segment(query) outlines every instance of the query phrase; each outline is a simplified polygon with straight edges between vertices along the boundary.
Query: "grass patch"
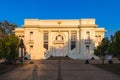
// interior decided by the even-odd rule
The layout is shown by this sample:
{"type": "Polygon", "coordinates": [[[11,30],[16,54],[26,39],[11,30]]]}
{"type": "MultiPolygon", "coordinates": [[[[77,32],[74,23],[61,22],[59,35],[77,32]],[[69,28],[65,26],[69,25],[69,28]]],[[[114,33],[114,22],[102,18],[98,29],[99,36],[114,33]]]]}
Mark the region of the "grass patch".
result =
{"type": "Polygon", "coordinates": [[[120,75],[120,64],[95,64],[95,66],[103,69],[109,71],[120,75]]]}

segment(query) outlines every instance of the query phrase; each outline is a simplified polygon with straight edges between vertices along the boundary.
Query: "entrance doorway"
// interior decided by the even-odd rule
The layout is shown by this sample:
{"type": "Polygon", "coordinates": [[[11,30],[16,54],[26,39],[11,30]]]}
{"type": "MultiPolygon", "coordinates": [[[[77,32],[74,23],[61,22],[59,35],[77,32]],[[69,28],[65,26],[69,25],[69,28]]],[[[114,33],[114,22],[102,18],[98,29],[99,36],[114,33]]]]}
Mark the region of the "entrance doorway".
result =
{"type": "Polygon", "coordinates": [[[65,56],[65,39],[62,34],[59,34],[55,36],[54,39],[53,43],[54,45],[54,54],[53,52],[54,56],[65,56]]]}

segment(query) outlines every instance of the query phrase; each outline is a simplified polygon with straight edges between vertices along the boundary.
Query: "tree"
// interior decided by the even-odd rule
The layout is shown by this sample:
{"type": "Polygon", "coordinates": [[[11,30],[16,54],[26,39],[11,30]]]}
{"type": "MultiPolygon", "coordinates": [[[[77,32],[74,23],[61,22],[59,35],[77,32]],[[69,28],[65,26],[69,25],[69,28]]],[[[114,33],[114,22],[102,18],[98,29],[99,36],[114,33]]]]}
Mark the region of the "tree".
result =
{"type": "Polygon", "coordinates": [[[116,32],[114,36],[114,45],[115,49],[114,53],[117,58],[120,59],[120,30],[116,32]]]}
{"type": "Polygon", "coordinates": [[[109,38],[105,38],[101,41],[103,42],[95,49],[95,55],[102,57],[101,56],[104,58],[105,54],[104,53],[106,50],[108,55],[109,54],[113,56],[118,58],[119,60],[120,58],[120,30],[118,31],[113,35],[115,36],[111,35],[110,38],[110,40],[107,39],[109,38]]]}
{"type": "Polygon", "coordinates": [[[3,23],[3,28],[4,26],[5,31],[8,35],[13,33],[13,30],[18,26],[15,24],[9,23],[9,22],[5,20],[3,23]]]}
{"type": "Polygon", "coordinates": [[[108,37],[107,37],[103,38],[103,39],[100,45],[94,50],[94,54],[97,56],[99,56],[102,60],[102,64],[104,64],[105,56],[107,53],[108,55],[108,49],[110,41],[109,41],[108,37]]]}
{"type": "Polygon", "coordinates": [[[13,30],[18,26],[16,24],[10,23],[7,21],[3,21],[5,22],[0,22],[0,39],[4,38],[6,36],[14,33],[13,30]]]}
{"type": "Polygon", "coordinates": [[[108,50],[109,54],[113,55],[114,56],[115,56],[116,48],[115,47],[115,43],[114,36],[112,34],[110,37],[109,47],[108,45],[108,50]]]}
{"type": "Polygon", "coordinates": [[[3,28],[3,24],[4,23],[0,22],[0,39],[2,39],[4,37],[6,37],[4,36],[8,34],[5,33],[5,29],[3,28]]]}
{"type": "Polygon", "coordinates": [[[11,63],[11,62],[15,62],[15,60],[18,56],[19,40],[19,38],[13,34],[12,34],[10,35],[9,35],[0,40],[0,57],[4,58],[11,63]]]}

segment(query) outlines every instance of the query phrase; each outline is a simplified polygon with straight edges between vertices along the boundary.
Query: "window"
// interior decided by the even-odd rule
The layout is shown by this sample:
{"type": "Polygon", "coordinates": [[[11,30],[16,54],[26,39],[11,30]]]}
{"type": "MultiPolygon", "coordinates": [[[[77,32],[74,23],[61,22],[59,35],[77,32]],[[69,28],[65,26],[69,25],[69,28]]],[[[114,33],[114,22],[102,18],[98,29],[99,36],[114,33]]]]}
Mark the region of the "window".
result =
{"type": "Polygon", "coordinates": [[[88,45],[86,45],[86,49],[87,53],[90,53],[90,46],[88,45]]]}
{"type": "Polygon", "coordinates": [[[30,48],[33,48],[33,45],[30,45],[30,48]]]}
{"type": "Polygon", "coordinates": [[[24,38],[24,35],[18,35],[19,38],[22,39],[24,38]]]}
{"type": "Polygon", "coordinates": [[[44,41],[48,41],[48,33],[44,33],[44,41]]]}
{"type": "Polygon", "coordinates": [[[33,53],[33,45],[30,45],[30,53],[33,53]]]}
{"type": "Polygon", "coordinates": [[[57,37],[56,35],[56,40],[60,40],[59,41],[63,40],[63,36],[59,35],[57,37]]]}
{"type": "Polygon", "coordinates": [[[43,45],[45,49],[49,50],[48,49],[48,33],[44,33],[43,37],[44,41],[44,45],[43,45]]]}
{"type": "Polygon", "coordinates": [[[101,35],[96,35],[95,38],[96,38],[96,42],[99,43],[101,42],[101,35]]]}
{"type": "Polygon", "coordinates": [[[71,49],[72,51],[75,47],[76,49],[76,33],[71,33],[71,49]]]}
{"type": "Polygon", "coordinates": [[[71,33],[71,41],[75,41],[76,39],[76,33],[71,33]]]}
{"type": "Polygon", "coordinates": [[[31,35],[34,33],[31,31],[30,34],[31,35]]]}
{"type": "Polygon", "coordinates": [[[31,30],[30,35],[30,41],[33,40],[33,32],[31,30]]]}
{"type": "Polygon", "coordinates": [[[76,42],[75,41],[71,41],[71,49],[72,51],[75,47],[76,49],[76,42]]]}
{"type": "Polygon", "coordinates": [[[44,43],[44,48],[48,50],[48,43],[44,43]]]}
{"type": "Polygon", "coordinates": [[[95,42],[98,42],[98,36],[96,34],[95,38],[95,42]]]}
{"type": "Polygon", "coordinates": [[[88,30],[86,33],[87,39],[90,39],[90,32],[88,30]]]}
{"type": "Polygon", "coordinates": [[[98,39],[100,43],[101,40],[101,35],[97,36],[100,37],[98,39]]]}

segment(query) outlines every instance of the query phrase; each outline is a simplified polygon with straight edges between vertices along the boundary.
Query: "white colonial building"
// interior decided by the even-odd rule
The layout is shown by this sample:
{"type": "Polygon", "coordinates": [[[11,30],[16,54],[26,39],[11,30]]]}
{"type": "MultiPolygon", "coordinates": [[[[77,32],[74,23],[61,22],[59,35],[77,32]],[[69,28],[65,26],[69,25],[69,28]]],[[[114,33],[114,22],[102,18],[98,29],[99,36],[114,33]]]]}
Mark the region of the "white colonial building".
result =
{"type": "Polygon", "coordinates": [[[68,20],[65,19],[61,20],[48,20],[30,19],[25,19],[24,24],[21,28],[16,28],[15,30],[15,34],[24,40],[24,43],[26,47],[26,51],[30,54],[32,60],[33,59],[43,59],[48,58],[51,56],[68,56],[74,59],[87,59],[93,57],[97,58],[98,57],[94,55],[94,48],[99,45],[101,41],[104,37],[104,33],[107,31],[103,28],[98,28],[98,25],[95,24],[95,19],[84,19],[76,20],[72,19],[68,20]]]}

